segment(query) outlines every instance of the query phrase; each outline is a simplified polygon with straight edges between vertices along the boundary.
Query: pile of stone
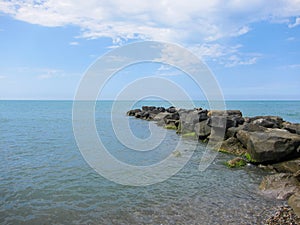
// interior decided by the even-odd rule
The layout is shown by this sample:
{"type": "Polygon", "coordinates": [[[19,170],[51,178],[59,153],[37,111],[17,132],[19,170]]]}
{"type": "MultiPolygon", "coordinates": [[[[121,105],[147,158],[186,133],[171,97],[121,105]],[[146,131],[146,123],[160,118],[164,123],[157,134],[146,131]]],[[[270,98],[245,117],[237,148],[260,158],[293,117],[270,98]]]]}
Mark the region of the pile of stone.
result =
{"type": "Polygon", "coordinates": [[[280,162],[289,159],[293,159],[300,156],[300,124],[295,124],[284,121],[281,117],[275,116],[258,116],[250,118],[246,117],[242,117],[242,113],[238,110],[216,111],[210,111],[199,108],[189,110],[172,107],[167,108],[151,106],[143,106],[142,109],[136,109],[128,111],[127,115],[146,120],[155,121],[159,125],[169,129],[175,129],[180,134],[192,134],[200,140],[207,140],[212,138],[223,130],[224,139],[222,144],[221,151],[227,152],[238,155],[246,155],[249,161],[256,164],[263,163],[263,164],[280,162]]]}
{"type": "Polygon", "coordinates": [[[261,192],[279,199],[289,199],[289,203],[295,211],[298,216],[300,216],[300,152],[300,124],[292,123],[285,121],[280,117],[276,116],[267,116],[243,117],[241,111],[237,110],[215,111],[211,111],[200,108],[190,109],[181,109],[173,107],[168,108],[151,106],[143,106],[142,109],[135,109],[127,112],[127,116],[133,116],[137,118],[152,121],[156,121],[157,125],[162,126],[168,129],[174,129],[179,134],[190,137],[194,137],[201,141],[213,140],[215,136],[222,135],[222,144],[219,151],[229,153],[238,156],[226,164],[233,168],[236,165],[245,165],[245,162],[254,164],[277,172],[264,178],[260,186],[261,192]]]}

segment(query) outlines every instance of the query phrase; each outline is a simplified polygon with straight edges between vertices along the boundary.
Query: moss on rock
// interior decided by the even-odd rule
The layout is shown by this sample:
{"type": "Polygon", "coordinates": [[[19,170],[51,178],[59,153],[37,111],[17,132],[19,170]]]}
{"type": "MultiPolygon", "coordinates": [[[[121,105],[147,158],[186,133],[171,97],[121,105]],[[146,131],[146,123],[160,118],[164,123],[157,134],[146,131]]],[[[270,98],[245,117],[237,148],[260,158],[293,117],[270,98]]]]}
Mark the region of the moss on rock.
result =
{"type": "Polygon", "coordinates": [[[188,133],[182,134],[182,137],[188,137],[195,138],[196,137],[196,133],[194,132],[190,132],[188,133]]]}
{"type": "Polygon", "coordinates": [[[169,129],[176,130],[178,128],[174,125],[165,125],[164,128],[169,129]]]}
{"type": "Polygon", "coordinates": [[[242,158],[238,157],[236,158],[235,158],[226,162],[225,164],[230,168],[242,167],[246,165],[248,163],[242,158]]]}

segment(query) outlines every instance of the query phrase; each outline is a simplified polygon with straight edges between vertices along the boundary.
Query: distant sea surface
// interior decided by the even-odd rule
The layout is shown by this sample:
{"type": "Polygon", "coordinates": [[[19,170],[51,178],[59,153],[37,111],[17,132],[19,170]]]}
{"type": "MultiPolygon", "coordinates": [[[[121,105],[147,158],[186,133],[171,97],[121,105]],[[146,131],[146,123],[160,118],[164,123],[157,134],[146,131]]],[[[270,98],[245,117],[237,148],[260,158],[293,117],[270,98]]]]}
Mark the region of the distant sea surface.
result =
{"type": "MultiPolygon", "coordinates": [[[[181,171],[164,182],[144,187],[122,186],[104,178],[94,171],[84,160],[76,144],[72,127],[72,101],[0,101],[0,224],[261,224],[272,208],[282,204],[282,202],[266,198],[259,193],[258,186],[265,172],[253,166],[249,165],[242,169],[227,169],[223,163],[233,157],[220,152],[212,165],[204,172],[197,170],[205,145],[199,144],[191,159],[181,171]]],[[[269,115],[281,116],[284,120],[300,123],[300,101],[230,101],[226,103],[227,109],[240,109],[244,116],[269,115]]],[[[121,149],[125,147],[117,141],[110,124],[111,101],[97,102],[95,115],[98,134],[105,144],[117,154],[119,150],[122,158],[129,161],[140,160],[131,154],[122,154],[121,149]]],[[[149,133],[148,122],[131,118],[129,120],[134,133],[141,138],[146,138],[149,133]]],[[[150,101],[136,103],[134,107],[139,107],[143,105],[170,106],[168,102],[150,101]]],[[[167,130],[165,143],[172,143],[179,138],[173,130],[167,130]]],[[[125,114],[130,108],[118,108],[119,116],[125,119],[125,114]]],[[[197,107],[208,108],[207,102],[195,102],[197,107]]],[[[162,153],[168,153],[164,146],[158,149],[162,153]]],[[[186,142],[186,148],[194,144],[191,140],[186,142]]],[[[157,126],[157,132],[163,128],[157,126]]]]}

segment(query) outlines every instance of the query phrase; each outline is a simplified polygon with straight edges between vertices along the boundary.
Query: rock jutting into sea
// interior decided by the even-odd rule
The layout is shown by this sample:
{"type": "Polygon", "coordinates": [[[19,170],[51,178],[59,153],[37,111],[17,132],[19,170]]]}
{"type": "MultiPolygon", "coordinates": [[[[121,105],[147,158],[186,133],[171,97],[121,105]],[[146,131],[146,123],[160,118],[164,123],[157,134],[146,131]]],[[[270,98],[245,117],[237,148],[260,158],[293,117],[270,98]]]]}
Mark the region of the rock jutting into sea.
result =
{"type": "Polygon", "coordinates": [[[208,110],[200,108],[190,109],[183,109],[172,107],[167,108],[151,106],[143,106],[142,109],[134,109],[127,112],[127,116],[133,116],[140,119],[156,122],[158,126],[162,126],[167,129],[174,129],[180,135],[188,137],[193,137],[200,141],[206,142],[213,139],[219,133],[223,134],[221,147],[218,151],[235,155],[235,158],[226,163],[230,168],[244,166],[247,162],[271,170],[273,174],[264,177],[260,185],[260,189],[263,194],[279,199],[288,200],[288,204],[292,207],[297,216],[300,218],[300,124],[288,122],[277,116],[267,116],[243,117],[241,110],[230,110],[222,111],[208,110]]]}

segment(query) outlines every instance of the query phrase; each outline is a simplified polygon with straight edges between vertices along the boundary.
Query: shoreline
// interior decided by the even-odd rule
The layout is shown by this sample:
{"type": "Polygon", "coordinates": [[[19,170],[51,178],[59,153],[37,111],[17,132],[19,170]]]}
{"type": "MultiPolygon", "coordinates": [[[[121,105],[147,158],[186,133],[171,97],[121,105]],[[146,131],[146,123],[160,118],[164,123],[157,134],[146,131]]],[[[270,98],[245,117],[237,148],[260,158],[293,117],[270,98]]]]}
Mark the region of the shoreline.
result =
{"type": "Polygon", "coordinates": [[[202,108],[188,109],[184,109],[176,108],[172,106],[168,108],[152,106],[142,106],[142,108],[130,110],[125,114],[136,118],[151,121],[155,121],[157,125],[165,128],[174,130],[179,135],[193,138],[197,141],[205,142],[212,141],[221,142],[217,151],[235,156],[234,158],[224,163],[230,168],[242,167],[249,163],[264,169],[270,171],[270,175],[264,177],[259,187],[262,194],[272,198],[286,201],[289,206],[281,206],[271,217],[266,219],[265,224],[280,224],[284,221],[294,225],[300,223],[300,124],[288,122],[277,116],[265,116],[243,117],[241,110],[211,111],[202,108]]]}

